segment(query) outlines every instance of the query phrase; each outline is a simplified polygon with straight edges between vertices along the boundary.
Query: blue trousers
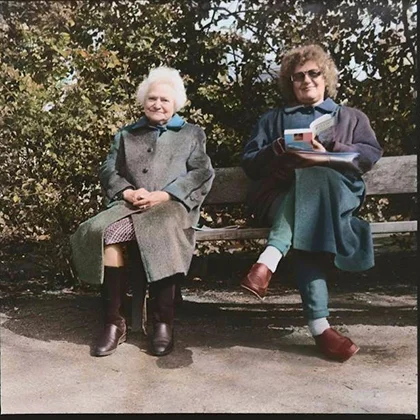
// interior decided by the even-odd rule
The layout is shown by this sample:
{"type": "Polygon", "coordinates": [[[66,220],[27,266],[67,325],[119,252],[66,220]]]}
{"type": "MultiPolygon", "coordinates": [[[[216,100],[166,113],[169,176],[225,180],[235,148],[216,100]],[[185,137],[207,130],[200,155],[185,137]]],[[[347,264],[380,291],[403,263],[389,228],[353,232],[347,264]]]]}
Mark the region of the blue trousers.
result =
{"type": "MultiPolygon", "coordinates": [[[[326,317],[329,315],[328,304],[327,272],[329,260],[329,254],[321,252],[308,252],[296,250],[294,262],[294,269],[295,275],[302,301],[303,309],[305,317],[309,320],[326,317]]],[[[285,257],[291,246],[293,236],[294,218],[295,189],[293,185],[283,199],[272,224],[269,235],[267,245],[275,246],[285,257]]]]}
{"type": "Polygon", "coordinates": [[[369,223],[356,216],[364,197],[365,186],[362,179],[354,174],[341,173],[329,167],[314,167],[295,170],[296,180],[286,193],[280,193],[271,205],[266,219],[271,227],[267,245],[274,246],[285,256],[292,246],[296,252],[295,271],[297,283],[302,297],[304,313],[309,320],[328,316],[328,293],[326,279],[329,263],[344,271],[363,271],[374,266],[373,247],[369,223]]]}

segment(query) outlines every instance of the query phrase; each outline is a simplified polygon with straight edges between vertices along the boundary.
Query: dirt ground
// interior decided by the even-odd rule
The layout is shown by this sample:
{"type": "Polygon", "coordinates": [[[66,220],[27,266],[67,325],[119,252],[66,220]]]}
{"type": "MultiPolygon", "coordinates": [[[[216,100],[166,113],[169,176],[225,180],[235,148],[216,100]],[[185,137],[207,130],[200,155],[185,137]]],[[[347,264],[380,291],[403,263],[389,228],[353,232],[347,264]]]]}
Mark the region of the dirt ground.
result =
{"type": "Polygon", "coordinates": [[[38,290],[22,283],[14,294],[4,293],[1,300],[1,378],[2,414],[33,413],[333,413],[381,414],[410,415],[417,418],[417,252],[379,255],[375,268],[365,273],[332,273],[330,283],[330,323],[357,343],[362,350],[346,363],[330,362],[317,352],[302,315],[299,296],[292,281],[289,264],[285,262],[273,279],[269,294],[263,303],[243,293],[238,286],[240,277],[252,262],[249,258],[218,257],[206,261],[206,272],[200,262],[194,262],[191,275],[182,285],[183,302],[178,308],[176,322],[176,347],[173,353],[163,358],[155,358],[146,353],[147,337],[133,332],[113,356],[102,358],[90,357],[90,349],[100,328],[100,303],[97,290],[65,287],[57,290],[38,290]]]}

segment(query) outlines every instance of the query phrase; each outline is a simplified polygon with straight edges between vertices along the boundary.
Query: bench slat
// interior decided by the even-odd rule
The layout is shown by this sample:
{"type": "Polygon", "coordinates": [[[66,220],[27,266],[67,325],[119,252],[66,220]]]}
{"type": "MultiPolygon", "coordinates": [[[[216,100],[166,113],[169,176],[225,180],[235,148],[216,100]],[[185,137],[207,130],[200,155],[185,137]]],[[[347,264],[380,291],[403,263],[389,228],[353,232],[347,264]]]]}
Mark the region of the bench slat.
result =
{"type": "Polygon", "coordinates": [[[366,183],[368,195],[379,195],[394,194],[417,193],[417,155],[406,155],[408,156],[388,157],[384,157],[379,160],[372,170],[367,173],[363,177],[366,183]]]}
{"type": "Polygon", "coordinates": [[[269,228],[241,228],[237,229],[217,229],[213,230],[199,231],[196,233],[196,237],[197,241],[214,240],[236,240],[253,239],[257,239],[266,238],[269,232],[269,228]]]}
{"type": "MultiPolygon", "coordinates": [[[[367,195],[401,194],[406,193],[413,193],[417,192],[417,155],[409,155],[407,156],[400,156],[384,157],[380,159],[371,171],[364,175],[367,188],[367,195]]],[[[236,204],[245,202],[249,180],[245,174],[241,167],[232,167],[228,168],[215,168],[216,176],[212,188],[205,200],[204,204],[212,205],[217,204],[236,204]]]]}
{"type": "Polygon", "coordinates": [[[417,232],[417,221],[398,221],[396,222],[374,222],[370,224],[371,228],[372,234],[376,234],[387,233],[387,234],[394,233],[417,232]]]}
{"type": "MultiPolygon", "coordinates": [[[[249,228],[227,229],[222,228],[213,230],[199,231],[196,234],[197,241],[228,240],[266,239],[269,232],[269,228],[249,228]]],[[[417,221],[399,221],[395,222],[389,222],[371,223],[371,230],[373,235],[378,234],[387,234],[411,232],[417,231],[417,221]]]]}

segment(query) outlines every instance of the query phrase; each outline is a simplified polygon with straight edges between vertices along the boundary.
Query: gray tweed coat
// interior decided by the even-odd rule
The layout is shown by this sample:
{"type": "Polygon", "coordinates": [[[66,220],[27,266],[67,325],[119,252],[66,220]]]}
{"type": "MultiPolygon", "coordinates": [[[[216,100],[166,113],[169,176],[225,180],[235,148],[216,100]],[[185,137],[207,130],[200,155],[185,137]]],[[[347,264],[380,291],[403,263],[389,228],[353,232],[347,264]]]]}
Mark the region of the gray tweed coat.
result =
{"type": "Polygon", "coordinates": [[[210,159],[206,153],[205,134],[200,127],[185,122],[176,114],[165,127],[150,127],[145,116],[134,124],[125,127],[116,134],[111,150],[100,170],[100,178],[108,203],[107,209],[82,223],[70,238],[73,266],[80,280],[92,284],[101,284],[103,280],[103,247],[104,232],[110,224],[127,216],[131,216],[134,226],[136,239],[144,266],[148,282],[154,282],[178,273],[187,273],[190,265],[195,245],[195,234],[192,228],[199,220],[200,207],[211,187],[214,177],[214,172],[210,159]],[[150,191],[163,190],[171,195],[172,199],[142,212],[119,198],[122,191],[130,187],[137,189],[142,187],[150,191]]]}

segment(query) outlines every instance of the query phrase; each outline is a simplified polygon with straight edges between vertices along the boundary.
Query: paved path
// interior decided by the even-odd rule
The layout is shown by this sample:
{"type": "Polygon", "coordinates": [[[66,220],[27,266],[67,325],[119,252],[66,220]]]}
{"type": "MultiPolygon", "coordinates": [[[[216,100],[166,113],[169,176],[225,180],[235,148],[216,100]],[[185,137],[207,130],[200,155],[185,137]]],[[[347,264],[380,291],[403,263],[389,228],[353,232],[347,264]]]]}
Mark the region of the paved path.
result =
{"type": "Polygon", "coordinates": [[[237,292],[219,293],[215,291],[196,293],[187,290],[184,294],[185,301],[177,316],[176,350],[164,358],[151,357],[145,351],[148,340],[139,333],[135,333],[111,356],[100,358],[90,356],[90,349],[99,327],[99,299],[93,296],[62,295],[41,299],[35,297],[15,302],[13,307],[3,308],[1,335],[1,414],[32,413],[381,413],[417,414],[417,349],[416,296],[412,294],[395,296],[351,293],[344,296],[331,296],[332,318],[342,331],[349,335],[362,348],[357,355],[344,364],[326,360],[318,354],[301,316],[298,296],[293,293],[282,296],[269,296],[263,306],[237,292]]]}

